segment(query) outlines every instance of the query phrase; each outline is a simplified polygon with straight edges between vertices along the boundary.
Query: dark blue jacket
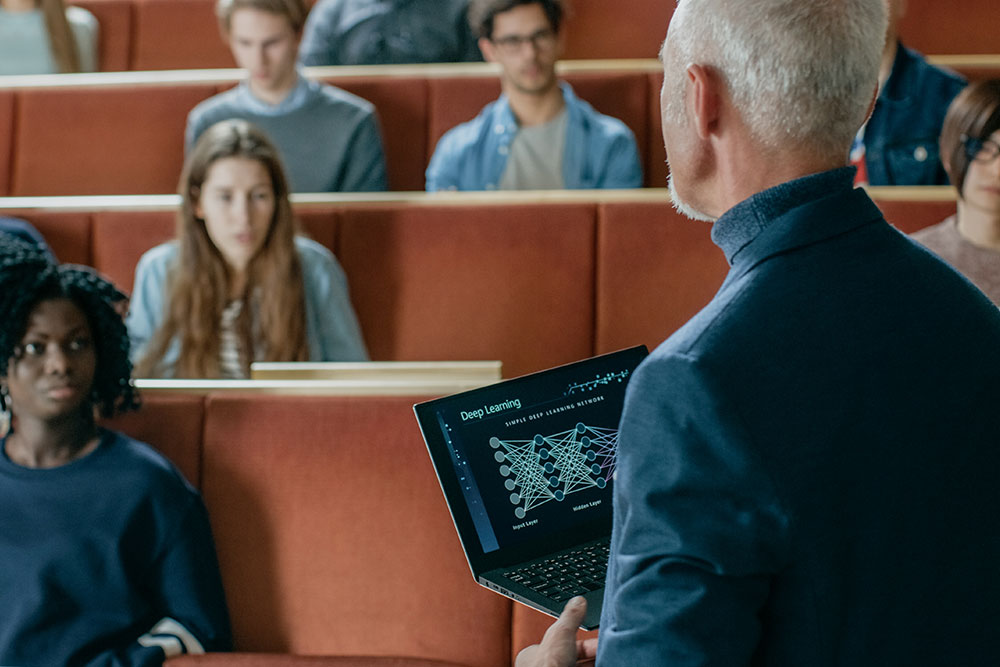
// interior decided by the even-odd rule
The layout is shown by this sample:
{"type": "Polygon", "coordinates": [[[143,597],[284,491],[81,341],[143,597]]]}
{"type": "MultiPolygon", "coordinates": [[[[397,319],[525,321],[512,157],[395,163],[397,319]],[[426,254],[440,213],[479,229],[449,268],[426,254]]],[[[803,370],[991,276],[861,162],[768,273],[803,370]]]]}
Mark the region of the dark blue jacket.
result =
{"type": "Polygon", "coordinates": [[[917,53],[899,44],[891,73],[880,93],[871,117],[866,125],[864,138],[867,174],[869,185],[947,185],[949,181],[940,160],[938,140],[948,105],[966,84],[965,80],[956,74],[929,64],[917,53]]]}
{"type": "Polygon", "coordinates": [[[755,195],[723,215],[712,233],[733,267],[711,303],[648,357],[630,380],[620,432],[611,560],[601,626],[598,665],[739,666],[1000,665],[1000,483],[1000,311],[955,271],[887,224],[865,192],[851,189],[853,170],[843,169],[804,178],[755,195]]]}

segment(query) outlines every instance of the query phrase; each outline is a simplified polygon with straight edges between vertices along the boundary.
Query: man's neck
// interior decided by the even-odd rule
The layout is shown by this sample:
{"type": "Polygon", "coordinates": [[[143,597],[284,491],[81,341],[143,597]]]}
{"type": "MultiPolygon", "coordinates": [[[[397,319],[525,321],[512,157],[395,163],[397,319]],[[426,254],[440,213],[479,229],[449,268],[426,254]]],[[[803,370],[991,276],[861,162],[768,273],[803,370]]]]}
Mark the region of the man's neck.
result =
{"type": "Polygon", "coordinates": [[[295,73],[285,82],[280,85],[273,88],[263,89],[259,86],[255,85],[251,78],[248,82],[249,88],[254,97],[263,102],[272,106],[276,106],[285,100],[295,88],[298,83],[298,77],[295,73]]]}
{"type": "Polygon", "coordinates": [[[716,201],[724,202],[724,208],[715,214],[720,215],[737,204],[762,191],[803,177],[846,166],[846,150],[844,157],[826,156],[804,150],[796,152],[784,151],[768,151],[752,140],[744,140],[731,147],[720,161],[719,176],[716,182],[716,201]]]}
{"type": "Polygon", "coordinates": [[[1000,216],[990,214],[967,205],[965,201],[960,199],[958,203],[958,231],[961,236],[971,243],[977,246],[1000,252],[1000,216]]]}
{"type": "Polygon", "coordinates": [[[555,118],[565,107],[565,103],[560,86],[556,84],[546,91],[539,93],[528,93],[513,89],[509,86],[505,86],[505,92],[512,111],[521,127],[529,127],[543,124],[555,118]]]}

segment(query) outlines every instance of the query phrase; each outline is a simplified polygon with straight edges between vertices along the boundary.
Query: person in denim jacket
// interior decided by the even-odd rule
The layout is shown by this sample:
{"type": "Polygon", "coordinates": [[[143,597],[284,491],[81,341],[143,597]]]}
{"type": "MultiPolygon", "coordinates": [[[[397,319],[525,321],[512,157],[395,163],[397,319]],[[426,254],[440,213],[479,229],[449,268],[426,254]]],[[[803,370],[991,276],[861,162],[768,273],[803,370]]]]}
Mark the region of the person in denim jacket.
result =
{"type": "Polygon", "coordinates": [[[601,114],[576,96],[569,85],[556,79],[555,66],[563,47],[560,30],[563,8],[560,0],[476,0],[470,4],[470,22],[480,35],[479,46],[488,61],[500,64],[503,95],[485,107],[476,118],[451,129],[439,141],[426,173],[426,190],[480,190],[634,188],[642,185],[642,174],[634,134],[619,120],[601,114]]]}
{"type": "Polygon", "coordinates": [[[864,171],[859,181],[874,185],[946,185],[950,182],[939,158],[938,139],[948,106],[965,85],[965,80],[957,74],[931,65],[917,52],[904,46],[898,39],[897,25],[905,9],[905,0],[889,0],[890,20],[880,73],[880,90],[872,115],[855,142],[855,156],[860,142],[863,146],[864,171]]]}

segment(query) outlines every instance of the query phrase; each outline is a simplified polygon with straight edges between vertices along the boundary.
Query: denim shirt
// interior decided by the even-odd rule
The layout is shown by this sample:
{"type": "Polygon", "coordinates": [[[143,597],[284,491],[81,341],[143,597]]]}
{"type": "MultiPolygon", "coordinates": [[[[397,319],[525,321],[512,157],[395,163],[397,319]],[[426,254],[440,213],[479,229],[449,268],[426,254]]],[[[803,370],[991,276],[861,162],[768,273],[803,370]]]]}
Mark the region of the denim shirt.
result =
{"type": "Polygon", "coordinates": [[[875,107],[864,131],[865,160],[869,185],[947,185],[949,181],[940,160],[938,140],[946,111],[951,101],[965,87],[965,80],[956,74],[936,67],[926,62],[921,55],[899,44],[892,71],[877,99],[875,107]]]}
{"type": "MultiPolygon", "coordinates": [[[[295,242],[300,261],[304,285],[306,335],[310,361],[366,361],[368,357],[355,313],[350,301],[346,278],[342,269],[330,251],[314,241],[296,236],[295,242]]],[[[168,306],[166,302],[168,277],[179,250],[177,242],[173,241],[155,247],[145,253],[138,264],[126,322],[131,342],[131,356],[133,363],[140,357],[154,333],[163,324],[168,306]]],[[[180,341],[175,339],[168,348],[158,367],[158,377],[172,377],[180,351],[180,341]]]]}
{"type": "MultiPolygon", "coordinates": [[[[567,189],[620,188],[639,188],[642,183],[642,174],[636,142],[632,132],[620,120],[599,113],[588,103],[578,98],[568,84],[561,82],[561,87],[568,115],[568,121],[563,162],[563,181],[567,189]]],[[[426,172],[426,191],[451,190],[496,190],[506,166],[510,148],[519,126],[505,94],[498,99],[485,107],[476,118],[449,130],[439,141],[426,172]]]]}

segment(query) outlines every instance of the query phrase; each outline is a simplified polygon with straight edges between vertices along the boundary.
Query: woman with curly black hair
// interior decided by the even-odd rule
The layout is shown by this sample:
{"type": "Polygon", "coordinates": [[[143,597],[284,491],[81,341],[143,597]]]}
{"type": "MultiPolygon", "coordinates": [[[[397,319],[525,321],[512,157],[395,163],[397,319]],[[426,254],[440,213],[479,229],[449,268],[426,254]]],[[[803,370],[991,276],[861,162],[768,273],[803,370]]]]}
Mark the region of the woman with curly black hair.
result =
{"type": "Polygon", "coordinates": [[[145,444],[96,425],[96,414],[108,416],[137,407],[137,397],[130,382],[129,341],[123,321],[124,295],[88,268],[55,265],[41,249],[0,233],[0,395],[8,423],[0,448],[0,664],[158,665],[172,655],[230,648],[229,622],[207,515],[199,495],[167,460],[145,444]]]}

